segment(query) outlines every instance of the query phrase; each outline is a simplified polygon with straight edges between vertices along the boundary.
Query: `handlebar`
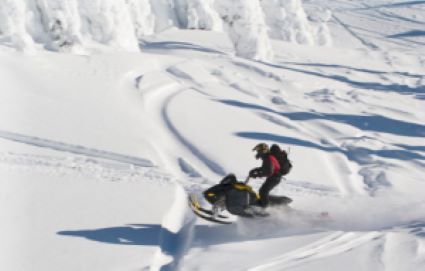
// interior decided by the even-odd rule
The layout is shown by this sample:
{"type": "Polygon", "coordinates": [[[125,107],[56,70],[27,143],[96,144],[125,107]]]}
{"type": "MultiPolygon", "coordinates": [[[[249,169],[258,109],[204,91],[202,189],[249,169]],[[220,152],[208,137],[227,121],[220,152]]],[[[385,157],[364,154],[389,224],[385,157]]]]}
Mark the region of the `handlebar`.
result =
{"type": "Polygon", "coordinates": [[[247,184],[248,184],[249,180],[250,180],[250,176],[246,177],[246,178],[244,183],[247,184]]]}

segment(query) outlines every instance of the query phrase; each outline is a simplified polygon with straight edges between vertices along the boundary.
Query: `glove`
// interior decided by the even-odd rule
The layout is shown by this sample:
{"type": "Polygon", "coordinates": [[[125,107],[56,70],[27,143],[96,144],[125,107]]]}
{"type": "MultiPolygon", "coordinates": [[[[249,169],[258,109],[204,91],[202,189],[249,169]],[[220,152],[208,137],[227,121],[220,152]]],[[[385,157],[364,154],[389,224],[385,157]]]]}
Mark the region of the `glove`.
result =
{"type": "Polygon", "coordinates": [[[253,178],[257,178],[259,174],[258,173],[258,169],[256,168],[249,171],[249,177],[253,178]]]}

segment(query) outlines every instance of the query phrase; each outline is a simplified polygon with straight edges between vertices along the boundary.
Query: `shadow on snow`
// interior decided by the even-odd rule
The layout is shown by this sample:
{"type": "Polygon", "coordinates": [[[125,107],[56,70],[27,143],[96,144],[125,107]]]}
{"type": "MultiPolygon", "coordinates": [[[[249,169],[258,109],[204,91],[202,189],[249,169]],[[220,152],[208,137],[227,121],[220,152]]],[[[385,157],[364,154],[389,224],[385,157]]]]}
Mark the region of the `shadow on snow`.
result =
{"type": "MultiPolygon", "coordinates": [[[[340,75],[335,75],[322,73],[318,71],[312,71],[294,67],[287,66],[258,61],[260,63],[272,67],[306,74],[333,80],[339,81],[350,85],[355,88],[371,90],[383,91],[388,92],[394,92],[402,94],[408,94],[420,96],[418,98],[422,97],[421,95],[425,94],[425,86],[419,85],[421,86],[413,87],[403,84],[399,84],[395,83],[391,84],[385,84],[377,82],[368,82],[356,81],[344,76],[340,75]]],[[[239,63],[234,63],[237,65],[239,63]]]]}
{"type": "MultiPolygon", "coordinates": [[[[105,228],[89,230],[59,231],[57,235],[87,238],[89,240],[112,244],[125,245],[132,245],[155,246],[160,245],[163,252],[170,255],[175,255],[180,250],[179,245],[181,242],[182,232],[174,233],[158,224],[133,224],[125,226],[105,228]]],[[[202,240],[203,245],[209,245],[232,242],[239,240],[242,237],[237,237],[235,225],[220,225],[212,227],[209,225],[194,225],[192,231],[193,229],[194,238],[193,243],[195,244],[202,240]]]]}
{"type": "Polygon", "coordinates": [[[425,4],[425,1],[417,0],[415,1],[402,1],[394,3],[383,4],[375,6],[370,6],[363,8],[356,8],[352,10],[365,10],[385,8],[397,8],[408,7],[412,6],[425,4]]]}
{"type": "Polygon", "coordinates": [[[223,52],[209,48],[190,43],[185,42],[169,41],[151,42],[147,41],[143,41],[139,43],[139,45],[140,49],[145,51],[148,50],[188,50],[201,52],[205,53],[209,53],[224,54],[223,52]]]}
{"type": "Polygon", "coordinates": [[[132,245],[155,246],[159,246],[163,254],[172,256],[173,260],[169,263],[161,266],[160,271],[168,271],[177,270],[181,260],[185,253],[190,241],[192,227],[190,226],[182,228],[179,232],[175,233],[172,232],[158,224],[135,224],[126,226],[86,230],[63,231],[56,233],[59,235],[85,238],[89,240],[96,241],[104,243],[120,245],[132,245]]]}
{"type": "MultiPolygon", "coordinates": [[[[347,124],[362,130],[386,133],[404,136],[412,136],[421,137],[425,136],[425,126],[418,124],[410,123],[376,115],[364,115],[364,116],[336,114],[328,114],[305,112],[286,113],[282,112],[278,112],[269,108],[254,104],[246,103],[234,100],[218,100],[221,102],[228,105],[252,109],[265,111],[283,116],[292,120],[303,121],[318,119],[332,121],[347,124]]],[[[380,157],[401,160],[425,160],[425,156],[418,153],[425,150],[425,146],[417,146],[397,145],[400,149],[388,149],[374,150],[362,147],[349,146],[345,149],[333,146],[325,146],[312,142],[297,138],[261,132],[239,132],[235,134],[240,137],[262,141],[266,140],[286,144],[318,149],[319,150],[330,152],[338,152],[344,154],[347,158],[360,164],[370,163],[371,156],[375,155],[380,157]]]]}
{"type": "Polygon", "coordinates": [[[390,38],[401,38],[412,37],[425,36],[425,31],[419,30],[411,30],[413,31],[409,31],[387,36],[390,38]]]}
{"type": "Polygon", "coordinates": [[[300,146],[304,147],[313,148],[324,151],[331,152],[338,152],[344,154],[348,159],[356,162],[360,164],[365,164],[370,162],[370,156],[374,155],[379,157],[386,158],[402,160],[412,160],[416,159],[421,160],[425,160],[425,156],[420,154],[405,150],[372,150],[367,148],[361,147],[351,147],[346,150],[337,147],[329,146],[324,146],[308,141],[291,137],[276,135],[268,133],[256,132],[239,132],[235,134],[240,137],[262,141],[271,141],[283,144],[300,146]]]}
{"type": "MultiPolygon", "coordinates": [[[[116,227],[87,230],[61,231],[56,234],[64,236],[79,237],[94,241],[111,244],[120,245],[151,246],[160,246],[163,253],[175,256],[185,251],[182,247],[181,233],[175,233],[163,228],[158,224],[133,224],[120,227],[116,227]]],[[[279,238],[289,236],[318,233],[330,230],[346,230],[351,231],[344,225],[340,225],[337,223],[334,225],[330,224],[328,229],[321,227],[301,226],[297,229],[287,229],[283,226],[278,230],[258,235],[244,234],[240,233],[236,224],[228,225],[194,225],[190,228],[184,229],[185,234],[190,234],[186,231],[191,231],[193,235],[191,247],[203,247],[222,244],[254,240],[279,238]]],[[[425,237],[425,223],[421,221],[414,221],[401,227],[408,229],[412,233],[422,237],[425,237]]],[[[362,231],[390,229],[394,226],[378,226],[367,229],[356,229],[362,231]]]]}
{"type": "MultiPolygon", "coordinates": [[[[265,234],[262,236],[249,236],[239,233],[236,224],[228,225],[194,225],[190,227],[183,228],[184,234],[180,232],[176,233],[171,232],[158,224],[132,224],[127,226],[85,230],[63,231],[57,233],[58,235],[84,238],[93,241],[112,244],[121,245],[155,246],[160,245],[162,251],[166,254],[171,255],[175,255],[181,251],[181,241],[182,235],[192,234],[191,242],[192,246],[206,246],[236,242],[241,241],[273,238],[282,237],[282,231],[278,235],[274,234],[265,234]]],[[[313,233],[319,231],[309,227],[297,231],[285,233],[292,235],[296,234],[313,233]]]]}
{"type": "Polygon", "coordinates": [[[424,76],[421,74],[414,74],[409,72],[391,71],[385,71],[375,70],[364,68],[360,68],[351,66],[336,64],[318,63],[314,63],[294,62],[287,61],[283,62],[280,62],[280,64],[299,66],[314,67],[323,68],[344,69],[345,69],[356,72],[367,73],[381,75],[393,75],[391,74],[402,76],[420,79],[424,76]]]}
{"type": "Polygon", "coordinates": [[[260,110],[280,115],[296,121],[323,120],[333,121],[353,126],[361,130],[367,131],[387,133],[396,135],[414,137],[425,137],[425,126],[420,124],[406,122],[378,115],[360,115],[338,114],[324,113],[302,112],[292,112],[288,113],[284,112],[278,112],[272,109],[259,105],[232,100],[218,100],[221,102],[228,105],[251,109],[260,110]]]}
{"type": "Polygon", "coordinates": [[[425,238],[425,223],[421,221],[416,221],[414,222],[409,224],[406,228],[410,230],[408,231],[412,234],[416,234],[414,235],[425,238]]]}
{"type": "MultiPolygon", "coordinates": [[[[298,138],[257,131],[245,131],[235,133],[236,136],[259,141],[270,141],[287,145],[292,145],[315,149],[328,152],[342,153],[348,160],[353,161],[361,165],[380,164],[385,163],[382,161],[376,161],[374,157],[388,158],[403,161],[410,161],[422,163],[425,159],[425,155],[421,152],[425,151],[425,146],[419,146],[395,145],[393,149],[371,149],[353,145],[349,145],[343,148],[328,144],[321,144],[298,138]]],[[[234,100],[218,100],[218,101],[231,106],[235,106],[249,109],[265,111],[273,114],[277,114],[292,120],[300,121],[315,120],[315,119],[333,121],[353,126],[359,129],[369,131],[386,133],[404,136],[414,136],[421,137],[425,136],[425,126],[375,115],[357,115],[327,114],[308,112],[278,112],[270,108],[255,104],[241,102],[234,100]]],[[[365,184],[369,187],[370,193],[374,193],[378,186],[389,186],[390,184],[386,181],[385,176],[378,175],[375,180],[369,180],[370,175],[365,173],[365,184]]]]}

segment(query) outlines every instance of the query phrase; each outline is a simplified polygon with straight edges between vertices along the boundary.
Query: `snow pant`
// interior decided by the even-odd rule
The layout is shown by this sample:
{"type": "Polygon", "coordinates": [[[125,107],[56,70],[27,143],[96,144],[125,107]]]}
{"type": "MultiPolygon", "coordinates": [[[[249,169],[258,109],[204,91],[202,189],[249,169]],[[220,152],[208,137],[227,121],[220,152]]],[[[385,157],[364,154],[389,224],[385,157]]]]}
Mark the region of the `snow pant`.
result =
{"type": "Polygon", "coordinates": [[[272,176],[268,177],[262,186],[260,187],[259,192],[260,199],[259,201],[259,205],[262,207],[267,207],[269,204],[269,194],[272,189],[280,183],[282,176],[278,175],[274,176],[272,176]]]}

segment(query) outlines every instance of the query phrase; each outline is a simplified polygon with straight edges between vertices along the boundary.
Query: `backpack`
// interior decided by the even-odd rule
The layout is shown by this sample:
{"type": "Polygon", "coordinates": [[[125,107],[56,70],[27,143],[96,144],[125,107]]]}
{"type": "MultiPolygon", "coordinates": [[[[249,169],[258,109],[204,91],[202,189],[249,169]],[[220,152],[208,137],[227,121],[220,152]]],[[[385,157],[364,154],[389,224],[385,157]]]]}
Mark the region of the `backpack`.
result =
{"type": "Polygon", "coordinates": [[[281,149],[280,148],[277,144],[273,144],[270,149],[270,154],[274,156],[276,158],[279,163],[280,167],[280,173],[283,175],[285,175],[289,173],[292,167],[291,161],[288,159],[288,155],[286,151],[281,149]]]}

